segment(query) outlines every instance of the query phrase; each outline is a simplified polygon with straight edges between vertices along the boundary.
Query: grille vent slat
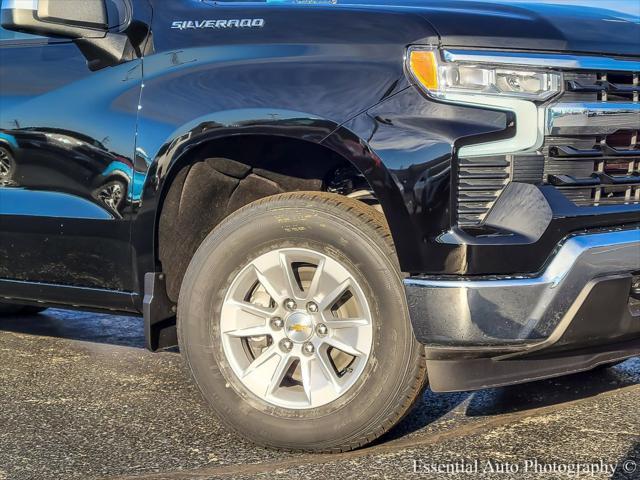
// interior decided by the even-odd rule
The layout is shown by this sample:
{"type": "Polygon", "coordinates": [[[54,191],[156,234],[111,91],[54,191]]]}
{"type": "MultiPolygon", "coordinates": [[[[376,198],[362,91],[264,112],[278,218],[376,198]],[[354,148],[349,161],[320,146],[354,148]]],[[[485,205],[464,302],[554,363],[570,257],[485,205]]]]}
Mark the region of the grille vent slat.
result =
{"type": "Polygon", "coordinates": [[[457,209],[458,224],[462,226],[474,226],[480,224],[491,208],[510,179],[511,162],[503,156],[490,156],[492,157],[460,158],[458,164],[457,209]]]}
{"type": "MultiPolygon", "coordinates": [[[[594,100],[594,95],[596,100],[612,102],[621,101],[636,101],[640,93],[640,86],[637,81],[638,73],[626,72],[598,72],[594,73],[585,73],[579,74],[573,73],[565,74],[566,95],[573,100],[594,100]]],[[[564,97],[562,101],[568,101],[564,97]]]]}
{"type": "MultiPolygon", "coordinates": [[[[640,174],[640,149],[637,156],[606,156],[603,152],[599,157],[569,158],[553,156],[548,150],[555,151],[549,145],[560,142],[567,142],[568,138],[556,137],[547,139],[544,150],[546,155],[545,166],[545,178],[548,183],[557,183],[557,177],[567,176],[579,181],[592,178],[594,185],[589,188],[578,185],[564,184],[557,187],[570,200],[578,206],[593,206],[637,203],[640,196],[640,182],[635,181],[640,174]]],[[[593,144],[598,144],[598,140],[595,136],[592,140],[593,144]]]]}

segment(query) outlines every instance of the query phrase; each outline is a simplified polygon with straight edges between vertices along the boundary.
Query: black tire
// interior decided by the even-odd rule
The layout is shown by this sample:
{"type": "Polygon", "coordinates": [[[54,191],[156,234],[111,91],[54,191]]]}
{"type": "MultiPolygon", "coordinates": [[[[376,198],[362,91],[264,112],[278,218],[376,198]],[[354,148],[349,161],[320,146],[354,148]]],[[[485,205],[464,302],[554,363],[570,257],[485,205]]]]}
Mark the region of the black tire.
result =
{"type": "Polygon", "coordinates": [[[279,195],[256,201],[227,218],[205,239],[195,255],[185,276],[179,298],[178,331],[181,352],[196,383],[207,401],[225,424],[244,437],[259,445],[294,451],[323,452],[343,452],[368,444],[389,430],[407,414],[426,384],[426,364],[424,348],[415,340],[410,322],[399,268],[389,229],[382,215],[364,204],[338,195],[314,192],[299,192],[279,195]],[[351,389],[327,405],[305,410],[288,409],[269,404],[246,389],[229,367],[221,344],[218,324],[225,293],[236,273],[264,251],[293,247],[319,249],[341,262],[361,281],[371,307],[374,326],[372,351],[363,372],[351,389]]]}
{"type": "Polygon", "coordinates": [[[47,309],[45,308],[28,306],[24,306],[2,303],[4,304],[0,304],[0,316],[17,315],[33,315],[41,312],[47,309]]]}

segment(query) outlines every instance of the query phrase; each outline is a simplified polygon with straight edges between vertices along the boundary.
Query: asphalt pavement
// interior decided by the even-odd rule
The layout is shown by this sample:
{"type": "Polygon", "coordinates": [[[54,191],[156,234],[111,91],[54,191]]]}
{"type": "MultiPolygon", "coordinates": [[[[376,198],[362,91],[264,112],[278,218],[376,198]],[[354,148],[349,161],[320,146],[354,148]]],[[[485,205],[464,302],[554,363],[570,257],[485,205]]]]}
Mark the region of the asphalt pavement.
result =
{"type": "Polygon", "coordinates": [[[589,478],[640,479],[640,358],[630,360],[614,368],[527,384],[472,393],[436,394],[426,390],[415,410],[386,436],[367,448],[339,455],[290,454],[259,448],[235,437],[216,421],[190,382],[177,352],[153,354],[145,350],[141,318],[52,310],[33,317],[0,317],[0,480],[92,480],[96,479],[197,480],[224,478],[302,479],[427,478],[515,478],[536,479],[589,478]]]}

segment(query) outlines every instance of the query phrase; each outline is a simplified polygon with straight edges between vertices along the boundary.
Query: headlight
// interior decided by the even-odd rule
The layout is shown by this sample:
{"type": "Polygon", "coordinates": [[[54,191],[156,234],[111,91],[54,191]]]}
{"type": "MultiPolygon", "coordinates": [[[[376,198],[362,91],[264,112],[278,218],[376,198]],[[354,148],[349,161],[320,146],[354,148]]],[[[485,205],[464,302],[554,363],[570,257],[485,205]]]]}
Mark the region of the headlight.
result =
{"type": "Polygon", "coordinates": [[[419,47],[411,47],[408,53],[408,66],[413,76],[431,95],[442,98],[446,98],[448,94],[477,94],[513,97],[531,100],[546,100],[560,91],[561,81],[561,76],[560,72],[526,67],[508,67],[488,64],[453,62],[446,62],[441,59],[437,50],[419,47]]]}

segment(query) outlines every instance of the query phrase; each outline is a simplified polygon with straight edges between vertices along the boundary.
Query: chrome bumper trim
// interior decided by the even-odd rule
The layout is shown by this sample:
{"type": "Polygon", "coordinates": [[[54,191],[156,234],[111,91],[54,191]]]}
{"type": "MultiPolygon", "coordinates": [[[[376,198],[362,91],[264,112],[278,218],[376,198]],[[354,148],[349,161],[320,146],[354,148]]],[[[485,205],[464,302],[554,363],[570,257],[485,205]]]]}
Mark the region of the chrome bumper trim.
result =
{"type": "Polygon", "coordinates": [[[416,337],[425,343],[442,344],[461,344],[515,342],[544,342],[553,336],[557,336],[559,329],[571,322],[572,316],[584,301],[585,293],[594,279],[627,275],[640,270],[640,229],[578,235],[567,240],[560,248],[541,275],[535,278],[484,279],[480,280],[435,280],[419,278],[409,278],[404,281],[416,337]]]}
{"type": "Polygon", "coordinates": [[[546,135],[607,135],[612,134],[621,129],[640,129],[640,103],[624,102],[594,102],[590,103],[558,103],[547,108],[546,135]]]}
{"type": "Polygon", "coordinates": [[[562,54],[509,52],[476,50],[462,50],[450,49],[443,51],[443,57],[446,61],[453,62],[500,64],[516,66],[529,66],[567,70],[580,70],[578,69],[613,71],[627,71],[636,72],[640,71],[640,60],[628,60],[608,57],[562,54]]]}

